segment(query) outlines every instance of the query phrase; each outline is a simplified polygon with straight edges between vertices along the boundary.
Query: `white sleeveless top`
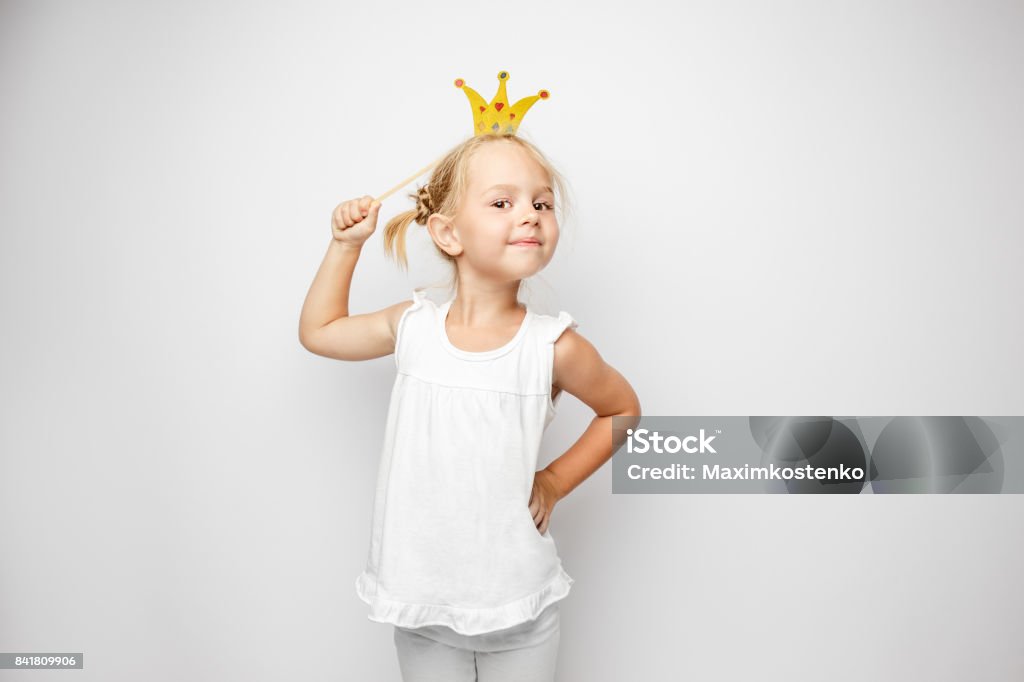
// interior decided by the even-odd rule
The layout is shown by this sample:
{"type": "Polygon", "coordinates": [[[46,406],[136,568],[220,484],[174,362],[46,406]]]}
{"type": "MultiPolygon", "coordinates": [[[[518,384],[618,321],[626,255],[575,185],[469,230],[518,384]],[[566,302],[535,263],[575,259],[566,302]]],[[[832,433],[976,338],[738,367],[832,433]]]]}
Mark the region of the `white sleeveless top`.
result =
{"type": "Polygon", "coordinates": [[[562,391],[551,401],[554,343],[566,328],[578,326],[566,311],[555,317],[536,313],[529,308],[517,334],[501,348],[473,353],[453,346],[444,327],[452,299],[438,307],[420,290],[413,291],[413,305],[404,311],[397,327],[395,354],[397,373],[391,396],[375,494],[367,566],[355,581],[357,595],[370,606],[368,619],[405,628],[439,625],[465,636],[494,632],[536,619],[548,606],[566,597],[574,580],[563,569],[549,528],[541,536],[528,508],[542,435],[554,416],[562,391]]]}

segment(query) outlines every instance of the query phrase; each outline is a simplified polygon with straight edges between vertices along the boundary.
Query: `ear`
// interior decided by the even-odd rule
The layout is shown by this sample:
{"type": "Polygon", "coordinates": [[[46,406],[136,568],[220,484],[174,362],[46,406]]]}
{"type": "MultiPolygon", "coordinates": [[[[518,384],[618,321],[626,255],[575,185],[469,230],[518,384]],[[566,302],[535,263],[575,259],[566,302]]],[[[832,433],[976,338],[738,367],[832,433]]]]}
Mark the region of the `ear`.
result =
{"type": "Polygon", "coordinates": [[[452,256],[457,256],[462,253],[463,249],[456,230],[451,220],[445,216],[439,213],[434,213],[428,219],[426,227],[435,244],[446,253],[452,256]]]}

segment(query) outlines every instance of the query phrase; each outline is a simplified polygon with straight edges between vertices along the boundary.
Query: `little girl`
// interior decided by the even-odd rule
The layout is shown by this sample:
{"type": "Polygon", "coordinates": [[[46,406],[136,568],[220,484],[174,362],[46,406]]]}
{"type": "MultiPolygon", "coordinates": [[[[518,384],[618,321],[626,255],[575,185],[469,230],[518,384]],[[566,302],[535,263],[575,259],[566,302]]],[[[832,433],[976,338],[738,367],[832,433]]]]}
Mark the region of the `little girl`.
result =
{"type": "Polygon", "coordinates": [[[548,528],[554,506],[613,454],[612,416],[640,416],[639,400],[629,383],[575,330],[577,324],[569,314],[543,315],[517,302],[521,281],[541,271],[553,257],[559,236],[554,189],[565,184],[536,146],[516,135],[473,136],[447,153],[416,196],[417,208],[394,217],[384,229],[384,248],[405,266],[404,232],[412,221],[425,226],[441,256],[452,264],[455,296],[439,307],[418,288],[408,300],[375,312],[349,315],[348,292],[362,246],[375,230],[380,203],[368,196],[343,202],[334,211],[331,243],[305,300],[300,319],[300,342],[312,353],[343,360],[365,360],[395,353],[397,375],[392,392],[376,489],[367,566],[356,580],[357,595],[368,604],[370,620],[391,624],[403,680],[549,682],[554,676],[560,632],[558,606],[574,581],[563,568],[548,528]],[[535,471],[543,431],[553,419],[562,392],[572,393],[597,414],[575,445],[543,469],[535,471]]]}

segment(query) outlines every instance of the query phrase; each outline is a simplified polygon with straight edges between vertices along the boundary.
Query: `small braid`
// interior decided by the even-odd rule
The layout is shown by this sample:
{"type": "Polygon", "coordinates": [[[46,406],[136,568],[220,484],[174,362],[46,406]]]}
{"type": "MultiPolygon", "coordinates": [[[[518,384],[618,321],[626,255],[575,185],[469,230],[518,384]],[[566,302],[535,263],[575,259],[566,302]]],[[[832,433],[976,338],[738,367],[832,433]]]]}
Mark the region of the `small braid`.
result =
{"type": "Polygon", "coordinates": [[[425,225],[429,216],[433,214],[434,210],[428,186],[425,185],[419,189],[416,197],[417,203],[417,212],[414,219],[417,224],[425,225]]]}

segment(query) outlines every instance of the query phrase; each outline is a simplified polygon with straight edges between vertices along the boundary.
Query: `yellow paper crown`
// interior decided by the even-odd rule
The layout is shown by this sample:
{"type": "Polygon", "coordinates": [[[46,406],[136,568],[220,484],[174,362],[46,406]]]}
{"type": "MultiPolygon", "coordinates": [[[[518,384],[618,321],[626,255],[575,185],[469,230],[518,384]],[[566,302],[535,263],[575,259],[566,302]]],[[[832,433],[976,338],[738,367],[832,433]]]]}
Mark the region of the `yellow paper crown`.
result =
{"type": "Polygon", "coordinates": [[[525,114],[538,99],[546,99],[550,96],[547,90],[540,90],[538,94],[522,98],[510,107],[508,102],[505,83],[510,78],[507,71],[498,72],[499,85],[497,92],[491,102],[487,103],[480,94],[468,86],[463,78],[457,78],[454,82],[455,86],[463,90],[469,100],[473,114],[475,136],[490,134],[497,135],[514,135],[525,114]]]}

